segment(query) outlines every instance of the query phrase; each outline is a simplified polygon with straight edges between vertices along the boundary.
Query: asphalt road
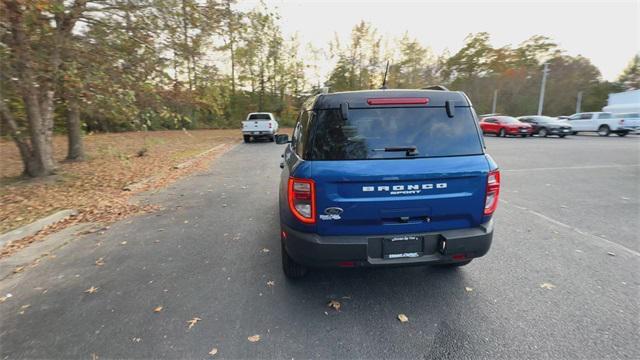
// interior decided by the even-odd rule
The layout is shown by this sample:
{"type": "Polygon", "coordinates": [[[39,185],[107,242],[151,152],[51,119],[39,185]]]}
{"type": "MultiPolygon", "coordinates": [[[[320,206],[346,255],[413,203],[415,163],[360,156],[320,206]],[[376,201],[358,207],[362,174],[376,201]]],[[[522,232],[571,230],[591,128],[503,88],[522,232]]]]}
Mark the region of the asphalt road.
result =
{"type": "Polygon", "coordinates": [[[300,281],[286,281],[280,267],[276,187],[282,148],[272,143],[241,144],[214,163],[210,171],[181,181],[166,190],[147,196],[146,201],[162,204],[164,210],[113,224],[103,235],[91,234],[77,239],[34,267],[0,282],[0,296],[10,293],[14,296],[0,304],[0,355],[4,358],[213,358],[207,353],[214,347],[219,350],[215,358],[283,358],[568,359],[640,358],[640,138],[575,136],[565,139],[486,138],[488,148],[503,170],[502,200],[496,216],[496,230],[490,254],[456,271],[426,267],[317,271],[300,281]],[[341,302],[340,312],[325,306],[331,298],[341,302]],[[401,324],[396,318],[399,313],[407,314],[409,321],[401,324]],[[201,319],[189,330],[187,321],[194,318],[201,319]],[[99,288],[93,295],[83,292],[92,286],[99,288]],[[247,341],[251,335],[261,335],[258,342],[247,341]],[[105,265],[95,266],[95,260],[102,257],[105,265]]]}

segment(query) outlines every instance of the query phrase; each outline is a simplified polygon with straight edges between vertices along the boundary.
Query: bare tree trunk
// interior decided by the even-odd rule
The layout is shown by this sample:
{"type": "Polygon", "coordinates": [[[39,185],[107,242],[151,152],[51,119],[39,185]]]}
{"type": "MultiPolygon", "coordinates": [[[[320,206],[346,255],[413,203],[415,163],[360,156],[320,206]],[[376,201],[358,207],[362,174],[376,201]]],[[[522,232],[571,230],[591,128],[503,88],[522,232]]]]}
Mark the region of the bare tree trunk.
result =
{"type": "Polygon", "coordinates": [[[23,164],[23,173],[26,175],[35,174],[40,172],[41,164],[32,155],[32,150],[28,141],[22,137],[20,135],[17,124],[3,99],[0,97],[0,119],[7,129],[9,134],[16,144],[19,150],[23,164]]]}
{"type": "Polygon", "coordinates": [[[85,159],[85,155],[82,137],[82,133],[80,117],[80,111],[77,102],[72,100],[73,101],[68,102],[67,127],[68,135],[68,149],[67,160],[74,161],[82,161],[85,159]]]}

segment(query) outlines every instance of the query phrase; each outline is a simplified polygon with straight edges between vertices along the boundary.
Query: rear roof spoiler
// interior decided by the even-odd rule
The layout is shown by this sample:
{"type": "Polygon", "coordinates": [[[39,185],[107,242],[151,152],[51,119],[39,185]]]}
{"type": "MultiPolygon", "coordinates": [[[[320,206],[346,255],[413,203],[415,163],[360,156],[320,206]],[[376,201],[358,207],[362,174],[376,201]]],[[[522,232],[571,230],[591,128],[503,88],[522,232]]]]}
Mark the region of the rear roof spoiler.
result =
{"type": "Polygon", "coordinates": [[[449,89],[444,86],[440,85],[431,85],[429,86],[421,88],[424,90],[434,90],[445,91],[449,91],[449,89]]]}

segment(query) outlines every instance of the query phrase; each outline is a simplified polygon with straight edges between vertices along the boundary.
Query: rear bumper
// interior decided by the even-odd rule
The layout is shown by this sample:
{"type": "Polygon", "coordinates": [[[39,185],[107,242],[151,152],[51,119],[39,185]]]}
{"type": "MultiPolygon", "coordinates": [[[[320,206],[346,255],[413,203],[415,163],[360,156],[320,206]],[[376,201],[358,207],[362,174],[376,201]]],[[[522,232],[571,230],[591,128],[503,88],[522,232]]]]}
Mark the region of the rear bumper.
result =
{"type": "Polygon", "coordinates": [[[299,232],[282,225],[282,239],[286,250],[290,257],[300,264],[312,267],[363,266],[381,266],[435,264],[441,264],[467,260],[485,255],[488,251],[491,245],[493,233],[493,220],[474,228],[415,234],[400,234],[396,236],[416,236],[422,239],[422,251],[418,257],[385,258],[383,254],[383,239],[394,237],[394,235],[350,236],[320,236],[316,234],[299,232]]]}
{"type": "Polygon", "coordinates": [[[273,135],[276,133],[272,131],[244,131],[244,130],[242,131],[243,135],[254,136],[264,136],[273,135]]]}

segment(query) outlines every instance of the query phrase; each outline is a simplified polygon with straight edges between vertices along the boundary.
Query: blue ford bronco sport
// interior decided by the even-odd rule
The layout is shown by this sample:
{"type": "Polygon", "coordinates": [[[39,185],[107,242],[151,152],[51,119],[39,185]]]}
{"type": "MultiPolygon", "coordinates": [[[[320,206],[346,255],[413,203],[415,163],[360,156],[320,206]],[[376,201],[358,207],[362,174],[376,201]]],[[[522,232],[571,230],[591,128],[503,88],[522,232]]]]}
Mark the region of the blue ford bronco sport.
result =
{"type": "Polygon", "coordinates": [[[500,183],[499,167],[485,151],[476,115],[467,96],[461,92],[437,90],[373,90],[322,94],[311,98],[304,104],[290,141],[287,134],[278,135],[276,141],[287,145],[283,158],[279,197],[283,270],[288,277],[303,277],[309,267],[347,267],[430,264],[448,266],[461,266],[487,253],[491,244],[493,232],[492,216],[497,207],[500,183]]]}

